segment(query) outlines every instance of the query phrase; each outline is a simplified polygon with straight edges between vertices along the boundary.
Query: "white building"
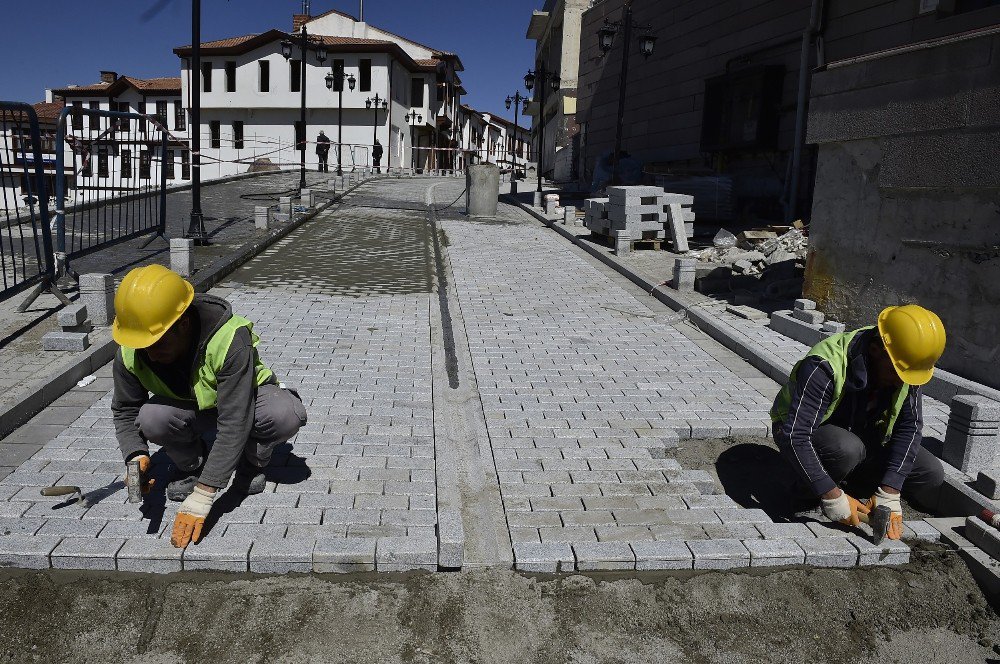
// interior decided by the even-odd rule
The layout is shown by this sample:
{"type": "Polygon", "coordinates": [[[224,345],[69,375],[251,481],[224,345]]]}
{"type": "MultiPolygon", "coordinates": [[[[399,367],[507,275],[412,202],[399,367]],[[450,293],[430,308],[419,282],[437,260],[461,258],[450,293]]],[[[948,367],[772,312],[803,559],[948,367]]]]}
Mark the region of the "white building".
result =
{"type": "Polygon", "coordinates": [[[464,157],[474,159],[476,163],[495,163],[505,170],[513,169],[515,165],[520,172],[526,172],[530,155],[530,129],[513,123],[497,115],[478,111],[467,105],[462,105],[460,111],[461,144],[464,157]]]}
{"type": "MultiPolygon", "coordinates": [[[[201,71],[195,80],[201,85],[202,174],[205,179],[243,172],[256,160],[265,158],[287,169],[299,168],[300,156],[296,146],[302,142],[300,69],[302,58],[300,28],[304,22],[312,40],[305,59],[306,121],[305,131],[307,167],[314,170],[319,166],[314,144],[320,129],[332,142],[329,158],[330,170],[337,168],[337,140],[341,140],[343,169],[372,165],[371,149],[376,139],[383,147],[381,168],[453,168],[458,145],[455,124],[463,91],[457,72],[463,68],[456,54],[434,49],[367,24],[341,12],[333,11],[314,17],[295,15],[292,33],[275,30],[201,44],[201,71]],[[342,67],[345,75],[355,79],[354,91],[344,85],[342,139],[338,130],[338,93],[327,89],[326,76],[336,67],[342,67]],[[282,56],[282,41],[292,42],[290,59],[282,56]],[[326,49],[326,59],[320,63],[318,46],[326,49]],[[420,116],[420,123],[407,118],[412,112],[420,116]]],[[[173,50],[182,60],[183,99],[190,100],[190,45],[173,50]]]]}

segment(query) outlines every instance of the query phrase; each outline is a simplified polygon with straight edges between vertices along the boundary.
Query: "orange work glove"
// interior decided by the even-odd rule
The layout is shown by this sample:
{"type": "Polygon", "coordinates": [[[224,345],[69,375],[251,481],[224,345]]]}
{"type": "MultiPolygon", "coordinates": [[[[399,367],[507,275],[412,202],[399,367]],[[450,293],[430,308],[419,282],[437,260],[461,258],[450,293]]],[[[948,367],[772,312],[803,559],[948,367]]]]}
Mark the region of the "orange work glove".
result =
{"type": "MultiPolygon", "coordinates": [[[[155,479],[147,479],[148,474],[151,466],[151,458],[147,455],[143,454],[134,458],[139,462],[141,494],[145,495],[149,494],[155,483],[155,479]]],[[[126,467],[126,477],[125,481],[127,486],[128,471],[126,467]]]]}
{"type": "Polygon", "coordinates": [[[175,520],[170,541],[173,546],[179,548],[185,548],[192,541],[196,543],[200,540],[205,521],[214,502],[217,492],[210,492],[196,485],[193,492],[182,503],[179,511],[175,520]]]}
{"type": "Polygon", "coordinates": [[[870,511],[869,507],[842,491],[838,497],[830,499],[821,499],[823,513],[830,519],[845,525],[858,527],[870,511]]]}
{"type": "Polygon", "coordinates": [[[878,505],[884,505],[889,507],[892,513],[890,519],[890,524],[886,536],[890,539],[898,540],[901,539],[903,530],[903,516],[901,506],[899,493],[890,493],[885,491],[880,486],[870,500],[869,506],[872,510],[878,505]]]}

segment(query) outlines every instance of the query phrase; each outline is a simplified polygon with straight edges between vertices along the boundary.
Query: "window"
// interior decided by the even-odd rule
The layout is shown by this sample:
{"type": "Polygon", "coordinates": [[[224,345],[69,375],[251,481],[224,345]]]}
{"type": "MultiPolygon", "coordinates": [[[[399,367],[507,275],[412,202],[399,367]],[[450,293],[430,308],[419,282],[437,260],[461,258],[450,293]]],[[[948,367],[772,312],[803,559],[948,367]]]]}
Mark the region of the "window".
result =
{"type": "Polygon", "coordinates": [[[181,102],[176,100],[174,103],[174,130],[186,130],[186,114],[181,102]]]}
{"type": "Polygon", "coordinates": [[[105,178],[109,177],[109,171],[108,148],[105,146],[100,146],[97,151],[98,165],[98,177],[105,178]]]}
{"type": "MultiPolygon", "coordinates": [[[[145,115],[147,110],[146,107],[146,102],[142,101],[137,103],[137,112],[141,115],[145,115]]],[[[145,133],[146,131],[146,123],[145,118],[137,120],[138,127],[140,132],[145,133]]]]}
{"type": "Polygon", "coordinates": [[[174,151],[169,149],[166,153],[166,159],[164,163],[165,174],[167,179],[175,180],[175,174],[174,151]]]}
{"type": "Polygon", "coordinates": [[[359,67],[359,90],[363,92],[371,91],[372,81],[372,59],[361,59],[359,67]]]}
{"type": "Polygon", "coordinates": [[[139,179],[150,179],[151,175],[151,153],[147,150],[142,150],[140,153],[139,179]]]}
{"type": "Polygon", "coordinates": [[[131,179],[132,175],[132,167],[131,150],[127,149],[121,149],[121,177],[124,179],[131,179]]]}
{"type": "Polygon", "coordinates": [[[332,67],[332,71],[334,76],[333,91],[336,92],[342,92],[344,88],[344,81],[345,61],[342,59],[334,59],[332,67]]]}
{"type": "MultiPolygon", "coordinates": [[[[130,118],[116,118],[117,130],[120,132],[128,132],[130,129],[130,118]]],[[[111,102],[116,106],[116,110],[121,113],[130,113],[130,108],[128,102],[117,102],[119,103],[111,102]]]]}
{"type": "Polygon", "coordinates": [[[231,93],[236,91],[236,61],[227,61],[225,64],[225,69],[226,91],[231,93]]]}
{"type": "Polygon", "coordinates": [[[182,180],[189,180],[191,177],[191,173],[190,154],[188,150],[182,150],[181,153],[182,175],[182,180]]]}
{"type": "Polygon", "coordinates": [[[214,120],[210,122],[210,139],[212,148],[221,148],[221,125],[220,121],[214,120]]]}
{"type": "Polygon", "coordinates": [[[301,60],[289,59],[290,92],[300,92],[301,88],[301,60]]]}
{"type": "Polygon", "coordinates": [[[243,121],[234,121],[232,126],[233,128],[233,140],[235,149],[244,149],[244,125],[243,121]]]}
{"type": "Polygon", "coordinates": [[[204,92],[208,93],[212,91],[212,71],[213,67],[211,62],[201,62],[203,91],[204,92]]]}
{"type": "MultiPolygon", "coordinates": [[[[101,118],[94,116],[90,116],[89,121],[89,128],[93,131],[100,131],[101,127],[101,118]]],[[[95,111],[100,109],[100,103],[92,100],[89,104],[89,109],[95,111]]]]}
{"type": "Polygon", "coordinates": [[[259,61],[259,92],[269,92],[270,82],[270,62],[266,60],[259,61]]]}
{"type": "Polygon", "coordinates": [[[92,177],[92,163],[93,155],[89,153],[85,153],[81,155],[81,166],[80,173],[82,177],[92,177]]]}
{"type": "Polygon", "coordinates": [[[415,77],[411,79],[411,101],[410,106],[415,107],[424,107],[424,81],[422,77],[415,77]]]}
{"type": "Polygon", "coordinates": [[[304,151],[306,146],[305,127],[301,121],[295,121],[295,137],[296,149],[304,151]]]}
{"type": "Polygon", "coordinates": [[[156,115],[158,120],[165,129],[168,123],[167,114],[167,101],[156,101],[156,115]]]}
{"type": "Polygon", "coordinates": [[[72,122],[72,130],[82,131],[83,129],[82,101],[73,101],[72,104],[73,109],[72,122]]]}

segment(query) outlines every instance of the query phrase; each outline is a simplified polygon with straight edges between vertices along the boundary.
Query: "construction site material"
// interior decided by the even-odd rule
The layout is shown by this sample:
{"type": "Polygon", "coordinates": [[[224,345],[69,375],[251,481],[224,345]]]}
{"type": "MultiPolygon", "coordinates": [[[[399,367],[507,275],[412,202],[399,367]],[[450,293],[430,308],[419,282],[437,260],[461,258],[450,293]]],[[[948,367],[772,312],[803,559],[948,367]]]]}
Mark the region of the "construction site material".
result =
{"type": "MultiPolygon", "coordinates": [[[[646,186],[614,186],[607,189],[608,198],[587,199],[584,204],[585,214],[584,225],[595,234],[608,238],[616,231],[627,231],[633,241],[661,241],[670,238],[675,251],[688,252],[687,238],[693,235],[693,223],[696,215],[687,208],[693,201],[690,196],[664,192],[661,188],[646,186]]],[[[654,245],[653,249],[659,249],[659,245],[654,245]]]]}
{"type": "Polygon", "coordinates": [[[115,284],[113,274],[89,273],[81,275],[79,284],[80,292],[80,302],[86,306],[91,324],[99,326],[106,326],[111,324],[115,315],[114,302],[115,284]]]}
{"type": "Polygon", "coordinates": [[[694,259],[684,258],[675,258],[673,269],[672,287],[679,291],[685,291],[689,292],[694,290],[696,271],[695,267],[696,263],[694,259]]]}
{"type": "Polygon", "coordinates": [[[1000,468],[990,468],[979,472],[973,487],[984,496],[992,500],[996,500],[1000,499],[1000,468]]]}
{"type": "Polygon", "coordinates": [[[194,245],[194,240],[189,238],[174,238],[170,240],[170,265],[172,270],[183,277],[191,277],[194,271],[194,259],[193,255],[194,245]]]}
{"type": "Polygon", "coordinates": [[[941,457],[950,464],[969,474],[1000,466],[1000,455],[998,455],[998,442],[1000,442],[1000,403],[978,395],[957,395],[952,399],[949,419],[941,457]]]}
{"type": "Polygon", "coordinates": [[[255,206],[254,218],[255,224],[255,228],[259,230],[267,230],[269,221],[269,208],[266,206],[255,206]]]}
{"type": "Polygon", "coordinates": [[[738,262],[745,261],[751,263],[749,267],[741,263],[740,274],[760,275],[769,267],[788,262],[804,263],[808,246],[808,239],[802,231],[794,228],[780,235],[772,231],[745,231],[736,236],[722,228],[715,237],[712,247],[692,253],[694,257],[701,261],[735,266],[738,262]]]}
{"type": "Polygon", "coordinates": [[[964,534],[967,539],[988,555],[995,560],[1000,560],[1000,531],[992,525],[985,522],[978,517],[970,516],[966,518],[964,534]]]}

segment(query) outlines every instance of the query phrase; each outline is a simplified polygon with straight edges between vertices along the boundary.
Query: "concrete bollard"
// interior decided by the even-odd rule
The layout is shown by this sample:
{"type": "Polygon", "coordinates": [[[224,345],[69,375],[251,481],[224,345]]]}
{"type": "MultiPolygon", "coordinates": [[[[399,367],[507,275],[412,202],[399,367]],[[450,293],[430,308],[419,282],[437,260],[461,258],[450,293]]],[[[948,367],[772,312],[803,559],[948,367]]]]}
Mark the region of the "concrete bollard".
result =
{"type": "Polygon", "coordinates": [[[496,217],[499,201],[499,168],[493,164],[478,164],[470,168],[466,178],[466,211],[469,216],[476,217],[496,217]]]}
{"type": "Polygon", "coordinates": [[[546,216],[558,216],[557,208],[560,208],[558,194],[547,194],[544,196],[545,206],[545,212],[546,216]]]}
{"type": "Polygon", "coordinates": [[[577,220],[577,209],[573,206],[566,206],[564,209],[564,216],[563,223],[567,225],[571,224],[575,225],[577,220]]]}
{"type": "Polygon", "coordinates": [[[619,256],[628,255],[631,250],[631,237],[629,231],[625,230],[612,231],[615,239],[614,253],[619,256]]]}
{"type": "Polygon", "coordinates": [[[302,189],[300,193],[300,205],[310,208],[314,207],[314,197],[313,193],[311,189],[302,189]]]}
{"type": "Polygon", "coordinates": [[[974,475],[980,471],[997,467],[1000,460],[998,445],[1000,441],[1000,403],[983,396],[966,394],[955,396],[952,400],[948,424],[941,457],[947,462],[968,474],[974,475]]]}
{"type": "Polygon", "coordinates": [[[690,292],[694,290],[696,271],[696,263],[695,259],[685,258],[675,258],[673,269],[672,287],[679,291],[686,291],[690,292]]]}
{"type": "Polygon", "coordinates": [[[170,240],[170,264],[173,271],[184,277],[189,277],[194,273],[193,255],[194,239],[176,238],[170,240]]]}
{"type": "Polygon", "coordinates": [[[535,191],[533,195],[533,201],[532,205],[536,208],[541,208],[543,204],[543,196],[542,192],[535,191]]]}
{"type": "Polygon", "coordinates": [[[291,197],[287,196],[279,197],[279,201],[278,210],[280,214],[288,215],[290,220],[292,212],[292,201],[291,197]]]}
{"type": "Polygon", "coordinates": [[[259,230],[267,230],[269,223],[269,207],[265,206],[255,206],[255,212],[254,216],[255,224],[255,228],[259,230]]]}
{"type": "Polygon", "coordinates": [[[93,325],[105,326],[110,325],[114,318],[115,314],[114,304],[115,286],[114,278],[111,274],[95,273],[81,275],[79,284],[80,296],[80,302],[86,306],[90,320],[93,325]]]}

